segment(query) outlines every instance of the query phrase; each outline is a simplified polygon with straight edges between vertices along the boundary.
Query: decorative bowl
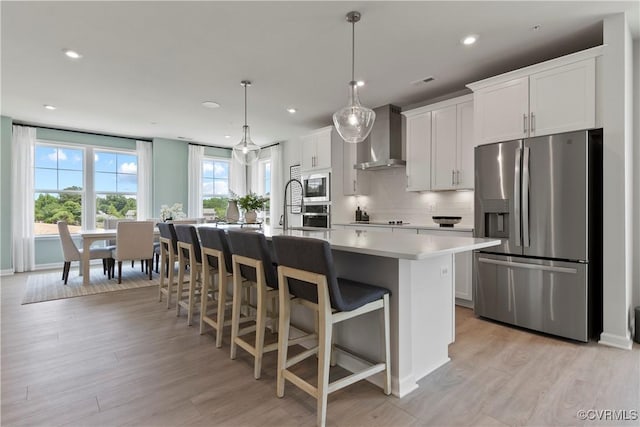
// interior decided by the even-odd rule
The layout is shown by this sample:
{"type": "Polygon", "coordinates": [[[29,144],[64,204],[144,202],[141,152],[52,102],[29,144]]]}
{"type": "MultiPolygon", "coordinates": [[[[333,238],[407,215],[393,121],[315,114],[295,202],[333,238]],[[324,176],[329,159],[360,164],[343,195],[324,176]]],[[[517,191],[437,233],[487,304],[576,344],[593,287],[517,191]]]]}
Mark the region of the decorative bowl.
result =
{"type": "Polygon", "coordinates": [[[460,222],[462,218],[458,216],[432,216],[433,221],[438,224],[442,227],[453,227],[453,225],[458,223],[460,222]]]}

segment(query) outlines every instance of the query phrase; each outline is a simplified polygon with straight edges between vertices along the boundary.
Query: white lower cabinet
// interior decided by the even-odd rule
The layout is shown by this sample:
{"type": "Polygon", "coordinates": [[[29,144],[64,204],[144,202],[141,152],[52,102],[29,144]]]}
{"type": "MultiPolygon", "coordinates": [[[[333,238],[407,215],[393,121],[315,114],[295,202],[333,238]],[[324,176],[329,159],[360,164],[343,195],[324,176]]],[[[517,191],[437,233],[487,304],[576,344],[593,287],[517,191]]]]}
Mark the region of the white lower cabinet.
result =
{"type": "MultiPolygon", "coordinates": [[[[457,300],[463,300],[463,305],[470,305],[473,299],[472,286],[472,252],[455,253],[455,294],[457,300]]],[[[418,234],[473,237],[472,231],[438,230],[419,229],[418,234]]]]}

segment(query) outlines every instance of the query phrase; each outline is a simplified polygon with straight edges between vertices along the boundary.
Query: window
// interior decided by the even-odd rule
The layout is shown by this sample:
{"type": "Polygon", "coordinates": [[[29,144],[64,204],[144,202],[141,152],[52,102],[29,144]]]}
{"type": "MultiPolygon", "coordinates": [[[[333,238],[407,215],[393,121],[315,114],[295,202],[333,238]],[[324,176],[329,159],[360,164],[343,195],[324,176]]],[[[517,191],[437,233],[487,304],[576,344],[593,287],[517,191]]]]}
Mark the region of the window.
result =
{"type": "Polygon", "coordinates": [[[117,151],[97,150],[90,146],[82,147],[43,143],[37,143],[35,148],[34,169],[35,224],[34,235],[58,234],[56,223],[62,219],[68,222],[72,233],[79,232],[81,228],[103,228],[104,218],[136,218],[137,172],[137,157],[134,151],[117,151]]]}
{"type": "Polygon", "coordinates": [[[203,159],[202,178],[203,212],[205,217],[210,217],[214,215],[218,218],[224,218],[226,215],[227,202],[230,194],[229,189],[229,177],[230,163],[228,159],[208,158],[203,159]]]}
{"type": "MultiPolygon", "coordinates": [[[[271,160],[269,159],[259,160],[258,167],[258,190],[259,194],[265,197],[269,197],[271,192],[271,160]]],[[[269,203],[265,204],[265,210],[259,213],[260,217],[262,217],[265,221],[270,218],[270,214],[269,203]]]]}
{"type": "Polygon", "coordinates": [[[94,182],[96,197],[96,228],[104,228],[104,219],[136,219],[137,169],[137,156],[130,153],[95,150],[94,155],[94,163],[95,177],[94,182]]]}
{"type": "Polygon", "coordinates": [[[35,216],[34,235],[58,234],[56,223],[61,220],[67,221],[71,232],[80,231],[83,221],[84,177],[84,150],[75,148],[37,144],[35,148],[34,162],[35,216]]]}

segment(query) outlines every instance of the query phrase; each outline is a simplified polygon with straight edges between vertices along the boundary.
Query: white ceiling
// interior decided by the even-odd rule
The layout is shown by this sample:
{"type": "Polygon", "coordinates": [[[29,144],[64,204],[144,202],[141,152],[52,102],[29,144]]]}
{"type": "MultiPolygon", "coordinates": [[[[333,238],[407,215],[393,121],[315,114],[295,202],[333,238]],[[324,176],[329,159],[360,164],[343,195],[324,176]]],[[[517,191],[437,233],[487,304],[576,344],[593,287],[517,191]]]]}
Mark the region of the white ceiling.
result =
{"type": "Polygon", "coordinates": [[[134,137],[190,138],[198,142],[222,146],[234,144],[240,139],[243,116],[243,92],[239,81],[250,78],[248,119],[254,141],[260,145],[283,140],[331,123],[331,114],[345,104],[350,73],[350,26],[343,17],[350,9],[362,12],[362,21],[356,25],[356,78],[368,82],[361,92],[362,103],[371,107],[392,103],[404,107],[465,89],[466,83],[602,43],[602,19],[608,14],[627,11],[634,39],[640,37],[640,1],[619,2],[605,1],[559,2],[229,2],[1,2],[2,114],[27,123],[134,137]],[[479,35],[479,41],[472,47],[461,46],[460,39],[471,32],[479,35]],[[61,53],[67,47],[85,55],[81,60],[72,61],[61,53]],[[200,103],[212,100],[222,105],[219,109],[205,109],[200,103]],[[427,84],[411,83],[431,75],[436,80],[427,84]],[[293,105],[299,112],[292,116],[284,110],[293,105]],[[55,112],[44,109],[43,104],[56,105],[55,112]]]}

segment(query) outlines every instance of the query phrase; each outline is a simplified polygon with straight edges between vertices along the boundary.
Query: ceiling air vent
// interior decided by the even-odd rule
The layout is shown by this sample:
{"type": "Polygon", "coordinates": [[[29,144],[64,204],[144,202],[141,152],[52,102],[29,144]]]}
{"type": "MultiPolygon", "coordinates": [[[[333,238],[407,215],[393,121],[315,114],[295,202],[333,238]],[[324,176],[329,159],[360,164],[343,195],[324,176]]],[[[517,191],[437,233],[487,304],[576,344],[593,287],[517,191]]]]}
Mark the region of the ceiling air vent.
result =
{"type": "Polygon", "coordinates": [[[415,81],[414,81],[410,83],[415,85],[417,84],[421,84],[428,83],[435,80],[436,79],[432,76],[427,76],[427,77],[419,79],[415,81]]]}

